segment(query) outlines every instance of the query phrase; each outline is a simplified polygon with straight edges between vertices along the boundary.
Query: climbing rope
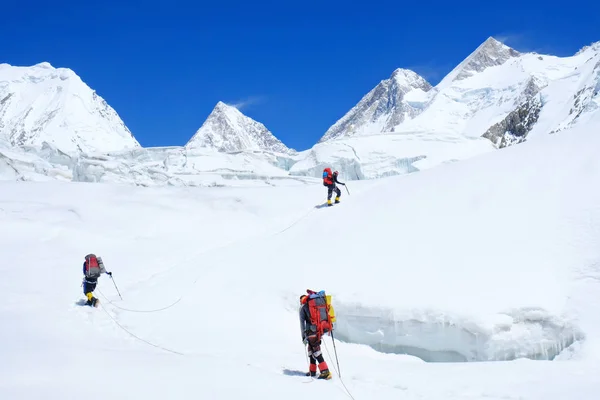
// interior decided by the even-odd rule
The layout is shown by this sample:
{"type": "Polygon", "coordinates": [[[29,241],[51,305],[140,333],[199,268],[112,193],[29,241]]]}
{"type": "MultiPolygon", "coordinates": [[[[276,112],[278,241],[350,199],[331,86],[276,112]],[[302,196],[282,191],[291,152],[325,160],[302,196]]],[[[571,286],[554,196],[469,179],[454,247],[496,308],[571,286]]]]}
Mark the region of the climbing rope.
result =
{"type": "MultiPolygon", "coordinates": [[[[116,304],[112,301],[98,289],[98,291],[102,296],[112,306],[123,311],[139,313],[153,313],[167,310],[182,301],[186,294],[190,293],[191,291],[186,291],[185,294],[180,297],[172,303],[164,307],[150,310],[139,310],[122,307],[116,304]]],[[[237,242],[233,240],[233,242],[213,248],[203,250],[175,264],[165,272],[171,271],[180,265],[190,260],[195,259],[199,256],[209,251],[217,250],[217,249],[229,246],[237,242]]],[[[297,219],[291,224],[282,230],[271,235],[273,236],[280,234],[288,230],[307,217],[315,210],[313,208],[297,219]]],[[[199,276],[192,282],[191,286],[195,285],[200,278],[199,276]]]]}
{"type": "Polygon", "coordinates": [[[306,213],[297,219],[292,223],[288,226],[282,230],[271,235],[271,236],[275,236],[285,232],[293,227],[297,224],[302,221],[312,213],[315,211],[315,208],[313,207],[306,213]]]}
{"type": "Polygon", "coordinates": [[[175,301],[169,305],[161,308],[150,310],[138,310],[125,308],[118,305],[112,301],[99,289],[98,290],[98,291],[103,298],[112,306],[116,308],[124,311],[140,313],[151,313],[163,311],[170,308],[174,306],[178,303],[183,299],[183,296],[180,297],[175,301]]]}
{"type": "Polygon", "coordinates": [[[100,307],[118,327],[137,340],[159,349],[172,353],[177,355],[184,356],[184,354],[180,352],[173,350],[167,348],[150,342],[134,334],[124,327],[105,309],[102,306],[100,307]]]}
{"type": "Polygon", "coordinates": [[[341,383],[345,390],[345,392],[352,400],[356,400],[345,384],[342,378],[340,373],[333,362],[334,361],[329,351],[327,344],[325,340],[323,340],[323,343],[327,353],[329,360],[341,383]]]}

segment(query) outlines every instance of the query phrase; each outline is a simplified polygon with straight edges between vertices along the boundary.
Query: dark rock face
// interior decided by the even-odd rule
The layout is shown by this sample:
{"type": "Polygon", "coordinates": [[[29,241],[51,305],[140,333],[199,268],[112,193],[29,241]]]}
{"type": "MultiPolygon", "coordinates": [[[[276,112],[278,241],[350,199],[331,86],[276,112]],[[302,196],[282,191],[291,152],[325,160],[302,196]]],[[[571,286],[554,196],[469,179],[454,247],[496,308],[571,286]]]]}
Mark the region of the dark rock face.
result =
{"type": "Polygon", "coordinates": [[[539,96],[535,96],[520,106],[514,111],[507,115],[505,119],[489,128],[483,136],[493,142],[498,148],[502,148],[525,141],[527,136],[537,121],[542,107],[541,101],[539,96]]]}

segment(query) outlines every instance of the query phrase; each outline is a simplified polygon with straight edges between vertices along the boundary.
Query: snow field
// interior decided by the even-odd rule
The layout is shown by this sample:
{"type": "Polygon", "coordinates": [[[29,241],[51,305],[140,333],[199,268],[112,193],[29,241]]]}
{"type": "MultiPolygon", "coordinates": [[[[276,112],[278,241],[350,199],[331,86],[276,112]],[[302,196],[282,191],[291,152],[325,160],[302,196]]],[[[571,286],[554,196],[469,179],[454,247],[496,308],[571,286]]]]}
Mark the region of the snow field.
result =
{"type": "MultiPolygon", "coordinates": [[[[600,387],[598,371],[600,240],[599,139],[595,132],[573,131],[410,175],[349,184],[350,196],[342,189],[342,204],[327,209],[313,207],[325,200],[326,189],[320,184],[288,187],[242,188],[135,188],[116,184],[0,183],[0,244],[4,260],[0,267],[0,322],[12,328],[0,330],[0,352],[6,362],[0,364],[0,397],[61,399],[90,398],[189,398],[190,394],[222,399],[304,399],[311,396],[345,397],[342,381],[312,382],[305,377],[287,376],[284,370],[306,370],[297,314],[298,298],[307,288],[331,292],[338,316],[337,347],[343,382],[356,399],[466,399],[471,398],[594,399],[600,387]],[[120,300],[108,277],[102,276],[96,293],[104,303],[97,310],[79,306],[82,259],[90,251],[102,256],[124,298],[120,300]],[[427,363],[409,355],[393,354],[401,350],[430,355],[430,361],[479,360],[475,363],[427,363]],[[562,350],[557,361],[481,361],[553,355],[562,350]],[[476,333],[481,347],[471,347],[467,338],[476,333]],[[92,391],[86,368],[96,373],[92,391]],[[579,341],[564,350],[569,334],[579,341]]],[[[326,337],[325,355],[331,367],[332,344],[326,337]]]]}

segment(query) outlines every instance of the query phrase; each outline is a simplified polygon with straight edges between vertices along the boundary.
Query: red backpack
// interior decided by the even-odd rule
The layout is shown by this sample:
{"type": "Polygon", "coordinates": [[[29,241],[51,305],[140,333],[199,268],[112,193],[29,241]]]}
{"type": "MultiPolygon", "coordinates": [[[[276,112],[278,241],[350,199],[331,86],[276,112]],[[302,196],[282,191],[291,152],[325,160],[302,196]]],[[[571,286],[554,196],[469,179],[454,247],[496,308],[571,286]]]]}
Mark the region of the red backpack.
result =
{"type": "Polygon", "coordinates": [[[85,276],[89,278],[98,278],[101,274],[101,268],[100,266],[101,262],[96,255],[92,254],[85,255],[85,261],[84,266],[85,276]]]}
{"type": "Polygon", "coordinates": [[[323,171],[323,184],[324,186],[328,186],[333,184],[332,173],[331,168],[325,168],[323,171]]]}
{"type": "Polygon", "coordinates": [[[319,336],[321,336],[325,333],[333,331],[333,325],[336,319],[333,307],[331,304],[331,296],[325,294],[325,291],[315,292],[311,290],[307,290],[308,296],[307,302],[311,319],[311,323],[316,329],[319,336]]]}

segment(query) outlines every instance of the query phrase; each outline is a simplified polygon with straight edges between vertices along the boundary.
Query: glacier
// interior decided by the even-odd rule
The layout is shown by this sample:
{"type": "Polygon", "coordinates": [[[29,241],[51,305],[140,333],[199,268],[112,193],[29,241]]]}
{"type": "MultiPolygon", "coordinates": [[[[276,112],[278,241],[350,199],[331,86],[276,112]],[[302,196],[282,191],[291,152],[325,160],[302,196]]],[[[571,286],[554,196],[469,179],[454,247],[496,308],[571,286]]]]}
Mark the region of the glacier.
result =
{"type": "Polygon", "coordinates": [[[599,135],[578,125],[556,133],[458,162],[410,174],[353,182],[351,194],[342,193],[342,204],[323,209],[313,207],[325,190],[318,180],[302,185],[235,187],[137,187],[115,183],[39,182],[0,182],[0,249],[4,258],[0,266],[0,322],[9,329],[0,329],[0,398],[64,400],[86,394],[91,399],[142,397],[151,400],[202,394],[218,399],[305,399],[310,396],[398,399],[530,398],[552,400],[597,398],[600,351],[600,236],[599,135]],[[298,325],[298,297],[308,288],[331,293],[337,316],[335,350],[330,335],[323,338],[324,357],[334,372],[333,380],[321,384],[299,375],[308,367],[298,325]],[[122,296],[122,300],[108,276],[102,276],[95,292],[101,302],[98,309],[81,307],[81,262],[90,250],[102,256],[122,296]],[[93,385],[81,375],[91,367],[100,373],[104,384],[93,385]]]}
{"type": "Polygon", "coordinates": [[[292,160],[289,156],[262,151],[248,151],[229,153],[223,153],[211,148],[188,149],[183,147],[164,147],[142,148],[103,153],[90,153],[75,155],[65,153],[45,142],[41,149],[36,147],[24,146],[18,149],[0,147],[0,180],[41,181],[52,179],[77,182],[117,183],[141,186],[213,186],[286,185],[303,184],[316,181],[315,178],[289,175],[286,169],[292,160]]]}

